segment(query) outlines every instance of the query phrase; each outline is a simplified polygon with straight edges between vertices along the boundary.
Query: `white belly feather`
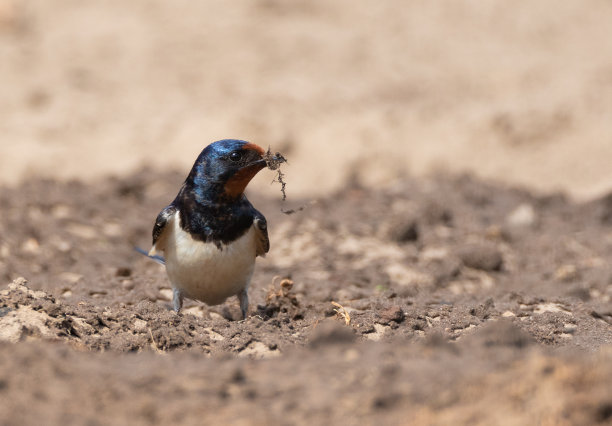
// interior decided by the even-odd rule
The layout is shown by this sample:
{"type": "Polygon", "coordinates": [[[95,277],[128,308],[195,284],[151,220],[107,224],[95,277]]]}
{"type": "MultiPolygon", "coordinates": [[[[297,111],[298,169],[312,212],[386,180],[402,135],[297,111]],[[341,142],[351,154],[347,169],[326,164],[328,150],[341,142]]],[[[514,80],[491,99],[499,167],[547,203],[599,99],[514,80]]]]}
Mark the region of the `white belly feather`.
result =
{"type": "Polygon", "coordinates": [[[169,232],[165,241],[164,254],[168,276],[173,286],[182,291],[184,296],[202,301],[211,305],[220,304],[228,297],[237,294],[248,287],[254,268],[256,253],[256,236],[253,226],[237,240],[227,245],[223,245],[221,250],[213,243],[207,243],[195,240],[179,226],[179,216],[177,212],[172,220],[167,225],[169,232]]]}

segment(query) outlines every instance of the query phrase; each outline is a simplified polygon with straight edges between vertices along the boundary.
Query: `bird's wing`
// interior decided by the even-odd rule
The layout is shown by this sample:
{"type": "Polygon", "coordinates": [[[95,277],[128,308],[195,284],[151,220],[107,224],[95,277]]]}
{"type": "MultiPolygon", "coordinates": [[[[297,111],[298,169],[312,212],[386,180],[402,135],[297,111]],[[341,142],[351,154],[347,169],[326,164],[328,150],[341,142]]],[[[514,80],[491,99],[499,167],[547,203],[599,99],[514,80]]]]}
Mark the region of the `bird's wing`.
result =
{"type": "Polygon", "coordinates": [[[267,222],[264,216],[260,212],[256,211],[255,213],[254,226],[257,236],[257,240],[256,255],[264,257],[269,250],[270,246],[267,228],[267,222]]]}
{"type": "Polygon", "coordinates": [[[177,207],[171,204],[162,210],[157,217],[152,233],[152,238],[153,248],[148,252],[149,256],[155,256],[157,252],[165,249],[167,231],[168,227],[167,225],[171,224],[177,211],[177,207]]]}

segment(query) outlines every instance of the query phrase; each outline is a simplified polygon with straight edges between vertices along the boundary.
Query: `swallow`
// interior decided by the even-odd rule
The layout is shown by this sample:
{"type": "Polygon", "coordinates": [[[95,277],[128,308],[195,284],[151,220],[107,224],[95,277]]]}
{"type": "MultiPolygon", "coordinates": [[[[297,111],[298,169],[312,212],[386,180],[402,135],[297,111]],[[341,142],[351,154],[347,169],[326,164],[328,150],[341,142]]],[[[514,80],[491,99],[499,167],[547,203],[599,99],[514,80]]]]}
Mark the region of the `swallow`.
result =
{"type": "Polygon", "coordinates": [[[253,177],[267,165],[263,149],[255,144],[240,140],[226,139],[211,143],[201,152],[174,200],[158,214],[152,233],[152,248],[146,255],[164,265],[173,290],[173,308],[178,313],[182,307],[184,298],[199,300],[209,305],[218,305],[234,294],[238,297],[243,318],[248,314],[248,289],[254,269],[256,256],[265,256],[270,247],[266,219],[250,202],[244,194],[244,190],[253,177]]]}

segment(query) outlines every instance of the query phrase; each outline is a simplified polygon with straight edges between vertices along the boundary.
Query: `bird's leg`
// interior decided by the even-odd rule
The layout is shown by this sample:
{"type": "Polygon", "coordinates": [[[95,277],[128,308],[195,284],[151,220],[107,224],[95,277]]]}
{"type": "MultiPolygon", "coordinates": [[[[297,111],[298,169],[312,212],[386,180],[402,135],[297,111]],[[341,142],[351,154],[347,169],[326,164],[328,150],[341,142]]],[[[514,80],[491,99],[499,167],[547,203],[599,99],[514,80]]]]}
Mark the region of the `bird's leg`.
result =
{"type": "Polygon", "coordinates": [[[178,289],[177,288],[173,288],[173,307],[174,311],[178,314],[180,311],[183,305],[183,296],[182,292],[178,289]]]}
{"type": "Polygon", "coordinates": [[[248,304],[249,303],[247,290],[246,288],[242,290],[241,290],[239,294],[237,296],[239,300],[242,314],[243,320],[247,318],[248,304]]]}

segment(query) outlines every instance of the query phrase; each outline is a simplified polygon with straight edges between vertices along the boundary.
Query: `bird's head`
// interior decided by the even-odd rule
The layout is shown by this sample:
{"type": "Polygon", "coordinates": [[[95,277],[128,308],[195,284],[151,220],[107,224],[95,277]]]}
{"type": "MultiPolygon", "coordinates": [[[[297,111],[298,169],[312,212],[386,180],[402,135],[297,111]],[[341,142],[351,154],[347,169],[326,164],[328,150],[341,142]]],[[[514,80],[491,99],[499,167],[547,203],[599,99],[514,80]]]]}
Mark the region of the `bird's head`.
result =
{"type": "Polygon", "coordinates": [[[242,195],[243,191],[254,176],[267,165],[264,157],[265,151],[257,145],[246,141],[230,139],[225,139],[213,143],[207,146],[198,157],[187,179],[187,183],[193,184],[196,193],[196,197],[200,198],[210,196],[222,196],[231,199],[235,199],[242,195]]]}

